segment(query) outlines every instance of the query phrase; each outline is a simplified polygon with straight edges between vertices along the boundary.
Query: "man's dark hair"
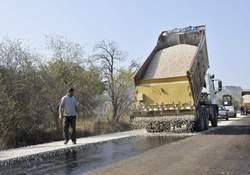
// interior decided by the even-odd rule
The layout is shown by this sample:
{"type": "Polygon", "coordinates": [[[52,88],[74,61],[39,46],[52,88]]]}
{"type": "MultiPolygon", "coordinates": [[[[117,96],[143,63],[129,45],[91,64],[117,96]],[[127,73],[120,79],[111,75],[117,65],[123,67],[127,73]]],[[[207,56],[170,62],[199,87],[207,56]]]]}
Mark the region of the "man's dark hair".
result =
{"type": "Polygon", "coordinates": [[[70,93],[70,92],[74,92],[74,88],[69,88],[67,92],[70,93]]]}

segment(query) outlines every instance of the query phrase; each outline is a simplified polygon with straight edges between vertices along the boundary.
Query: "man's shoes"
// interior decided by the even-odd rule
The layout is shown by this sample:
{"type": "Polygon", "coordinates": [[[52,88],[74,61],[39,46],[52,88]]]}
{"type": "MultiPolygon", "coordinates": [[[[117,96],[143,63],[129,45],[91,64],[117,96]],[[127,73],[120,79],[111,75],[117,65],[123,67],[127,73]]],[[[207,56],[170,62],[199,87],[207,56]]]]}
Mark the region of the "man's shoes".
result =
{"type": "Polygon", "coordinates": [[[72,141],[72,142],[75,146],[76,142],[76,141],[72,141]]]}
{"type": "Polygon", "coordinates": [[[65,146],[68,142],[68,140],[65,140],[64,142],[65,146]]]}

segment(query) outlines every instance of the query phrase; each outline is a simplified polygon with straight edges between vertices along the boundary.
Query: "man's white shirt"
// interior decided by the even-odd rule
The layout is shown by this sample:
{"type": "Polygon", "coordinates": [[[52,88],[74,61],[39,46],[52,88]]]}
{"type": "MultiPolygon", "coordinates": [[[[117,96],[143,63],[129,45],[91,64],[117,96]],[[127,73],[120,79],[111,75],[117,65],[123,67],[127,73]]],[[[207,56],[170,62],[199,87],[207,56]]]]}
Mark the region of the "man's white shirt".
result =
{"type": "Polygon", "coordinates": [[[66,96],[62,97],[59,108],[59,110],[60,112],[62,108],[63,110],[63,116],[76,116],[77,114],[76,107],[78,104],[78,103],[75,97],[73,96],[64,95],[66,96]]]}

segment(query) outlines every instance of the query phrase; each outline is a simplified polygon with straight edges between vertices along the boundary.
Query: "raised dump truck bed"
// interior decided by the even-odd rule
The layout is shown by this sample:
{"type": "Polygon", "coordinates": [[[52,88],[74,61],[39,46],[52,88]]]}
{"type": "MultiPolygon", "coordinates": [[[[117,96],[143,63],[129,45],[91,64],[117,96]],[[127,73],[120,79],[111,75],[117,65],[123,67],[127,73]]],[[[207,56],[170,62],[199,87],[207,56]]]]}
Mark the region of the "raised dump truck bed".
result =
{"type": "MultiPolygon", "coordinates": [[[[145,85],[150,85],[168,83],[172,86],[175,84],[183,84],[179,86],[181,91],[186,91],[186,94],[192,93],[189,98],[185,98],[195,104],[199,99],[201,92],[202,88],[204,84],[205,75],[209,66],[205,33],[205,26],[199,26],[197,27],[190,27],[180,30],[165,31],[160,34],[156,47],[153,50],[142,66],[134,77],[136,86],[137,88],[141,88],[140,85],[144,85],[141,87],[148,87],[145,85]]],[[[181,98],[176,98],[177,93],[169,93],[167,100],[171,100],[167,102],[171,104],[173,103],[178,104],[184,102],[181,98]],[[169,98],[172,94],[174,98],[169,98]]],[[[163,100],[151,100],[153,101],[147,100],[147,94],[144,94],[145,98],[147,104],[162,103],[167,103],[163,100]]],[[[177,91],[177,89],[170,87],[170,90],[177,91]]],[[[156,93],[152,95],[160,96],[160,95],[156,93]]],[[[162,92],[161,96],[164,96],[162,92]]]]}
{"type": "Polygon", "coordinates": [[[170,120],[176,122],[180,125],[189,123],[189,124],[192,129],[193,122],[198,120],[199,116],[197,113],[203,97],[202,90],[205,85],[205,78],[207,70],[209,66],[205,33],[205,26],[198,26],[196,27],[189,27],[182,29],[177,29],[169,31],[165,31],[161,33],[158,39],[157,44],[149,56],[134,77],[136,88],[136,100],[135,109],[132,118],[137,117],[134,121],[135,125],[147,125],[146,128],[150,131],[156,131],[169,130],[173,127],[163,121],[170,120]],[[157,129],[152,125],[160,125],[163,126],[157,129]]]}

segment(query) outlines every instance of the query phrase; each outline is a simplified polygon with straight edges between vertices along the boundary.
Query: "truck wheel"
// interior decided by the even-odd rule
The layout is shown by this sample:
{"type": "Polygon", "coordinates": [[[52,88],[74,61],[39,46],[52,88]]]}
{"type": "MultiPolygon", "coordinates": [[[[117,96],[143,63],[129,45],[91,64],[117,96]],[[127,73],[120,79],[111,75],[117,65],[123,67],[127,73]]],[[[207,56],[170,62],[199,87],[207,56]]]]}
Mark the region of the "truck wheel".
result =
{"type": "Polygon", "coordinates": [[[209,128],[209,119],[208,115],[205,115],[204,118],[204,130],[208,130],[209,128]]]}
{"type": "Polygon", "coordinates": [[[212,127],[217,127],[217,116],[213,118],[212,117],[211,123],[212,127]]]}
{"type": "Polygon", "coordinates": [[[212,127],[217,127],[218,120],[217,116],[213,116],[212,121],[211,119],[211,123],[212,127]]]}
{"type": "Polygon", "coordinates": [[[212,113],[211,123],[212,127],[217,127],[218,119],[217,113],[215,108],[213,108],[212,113]]]}
{"type": "Polygon", "coordinates": [[[204,129],[204,121],[202,116],[198,117],[197,121],[195,123],[195,130],[198,131],[203,131],[204,129]]]}
{"type": "Polygon", "coordinates": [[[204,123],[205,125],[204,119],[206,116],[205,112],[205,108],[204,107],[200,107],[198,110],[198,117],[195,123],[195,130],[198,131],[203,131],[205,128],[204,123]]]}

